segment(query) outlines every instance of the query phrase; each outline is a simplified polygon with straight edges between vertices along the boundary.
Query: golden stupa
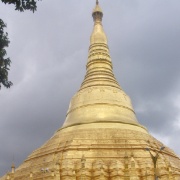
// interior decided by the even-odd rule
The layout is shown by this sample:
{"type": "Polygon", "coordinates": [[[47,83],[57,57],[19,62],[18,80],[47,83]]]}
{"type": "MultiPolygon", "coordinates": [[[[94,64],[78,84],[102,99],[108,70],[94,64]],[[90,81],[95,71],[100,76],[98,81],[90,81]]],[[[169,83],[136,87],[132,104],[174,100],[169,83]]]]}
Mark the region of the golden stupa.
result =
{"type": "Polygon", "coordinates": [[[13,164],[11,172],[0,178],[0,180],[152,180],[156,179],[165,180],[180,180],[180,158],[170,149],[157,140],[148,133],[147,129],[138,123],[129,97],[122,89],[116,80],[113,73],[111,60],[106,35],[103,29],[102,22],[103,13],[97,0],[95,9],[93,11],[94,27],[91,36],[87,66],[86,67],[87,71],[83,82],[79,90],[71,100],[64,125],[41,147],[33,152],[27,158],[16,170],[13,164]]]}

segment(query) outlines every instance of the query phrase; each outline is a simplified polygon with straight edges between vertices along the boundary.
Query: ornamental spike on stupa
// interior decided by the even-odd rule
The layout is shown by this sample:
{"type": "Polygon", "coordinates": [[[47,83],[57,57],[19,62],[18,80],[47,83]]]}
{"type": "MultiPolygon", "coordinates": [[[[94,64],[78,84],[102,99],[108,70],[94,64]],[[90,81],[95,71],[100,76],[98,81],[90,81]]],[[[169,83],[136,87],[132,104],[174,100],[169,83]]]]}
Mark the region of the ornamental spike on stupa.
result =
{"type": "Polygon", "coordinates": [[[32,152],[26,159],[13,173],[9,173],[0,178],[0,180],[55,180],[128,180],[134,179],[139,180],[169,179],[180,180],[180,158],[170,149],[149,134],[146,128],[141,125],[137,120],[136,116],[129,97],[122,89],[114,76],[112,63],[109,51],[107,37],[103,29],[102,23],[103,13],[97,0],[92,14],[94,22],[93,30],[90,39],[89,53],[87,58],[86,73],[85,77],[78,92],[73,97],[69,106],[64,124],[44,145],[32,152]],[[170,171],[169,164],[171,165],[171,173],[170,171]]]}

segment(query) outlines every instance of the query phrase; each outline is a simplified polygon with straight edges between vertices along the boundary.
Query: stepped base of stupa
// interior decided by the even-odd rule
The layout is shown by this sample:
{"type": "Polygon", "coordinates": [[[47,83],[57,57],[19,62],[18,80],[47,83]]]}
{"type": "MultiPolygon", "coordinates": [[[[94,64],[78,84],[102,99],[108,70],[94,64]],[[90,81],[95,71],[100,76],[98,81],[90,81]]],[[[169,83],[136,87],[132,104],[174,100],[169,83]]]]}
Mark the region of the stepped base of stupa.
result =
{"type": "Polygon", "coordinates": [[[41,147],[32,153],[16,171],[14,174],[14,180],[23,180],[27,179],[40,180],[60,180],[83,180],[98,180],[139,179],[154,179],[154,167],[152,159],[149,152],[144,149],[150,148],[153,154],[159,153],[159,154],[156,172],[160,179],[168,180],[173,179],[177,180],[180,176],[180,160],[171,149],[167,147],[161,152],[158,151],[164,145],[149,134],[144,128],[128,124],[114,123],[94,123],[92,124],[87,124],[70,127],[58,130],[50,140],[48,141],[41,147]]]}

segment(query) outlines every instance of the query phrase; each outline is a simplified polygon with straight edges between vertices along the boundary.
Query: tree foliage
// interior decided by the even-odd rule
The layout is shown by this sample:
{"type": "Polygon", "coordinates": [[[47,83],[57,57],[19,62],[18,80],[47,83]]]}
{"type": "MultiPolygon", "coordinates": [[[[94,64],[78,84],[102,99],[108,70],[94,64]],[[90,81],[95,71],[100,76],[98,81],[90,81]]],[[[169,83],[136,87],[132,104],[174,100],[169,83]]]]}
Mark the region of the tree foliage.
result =
{"type": "Polygon", "coordinates": [[[5,23],[0,18],[0,87],[1,89],[1,85],[2,83],[5,87],[10,88],[10,87],[12,84],[12,82],[10,81],[8,81],[8,72],[11,61],[9,58],[6,58],[7,53],[5,48],[8,47],[8,46],[10,42],[8,38],[8,34],[4,32],[4,28],[6,27],[5,23]]]}
{"type": "MultiPolygon", "coordinates": [[[[13,83],[10,81],[8,81],[8,75],[9,67],[11,62],[10,58],[6,58],[7,53],[5,48],[8,47],[10,42],[8,38],[8,33],[6,32],[4,32],[4,28],[6,28],[6,24],[4,23],[2,19],[0,19],[0,90],[1,88],[1,84],[3,84],[6,88],[10,88],[11,87],[13,83]]],[[[37,0],[0,0],[4,3],[7,4],[11,4],[15,5],[15,10],[22,12],[25,10],[29,10],[33,12],[36,11],[37,7],[37,0]]]]}
{"type": "Polygon", "coordinates": [[[25,10],[29,10],[34,12],[35,10],[36,12],[37,6],[37,0],[1,0],[3,3],[8,4],[14,4],[15,6],[15,10],[17,10],[23,12],[25,10]]]}

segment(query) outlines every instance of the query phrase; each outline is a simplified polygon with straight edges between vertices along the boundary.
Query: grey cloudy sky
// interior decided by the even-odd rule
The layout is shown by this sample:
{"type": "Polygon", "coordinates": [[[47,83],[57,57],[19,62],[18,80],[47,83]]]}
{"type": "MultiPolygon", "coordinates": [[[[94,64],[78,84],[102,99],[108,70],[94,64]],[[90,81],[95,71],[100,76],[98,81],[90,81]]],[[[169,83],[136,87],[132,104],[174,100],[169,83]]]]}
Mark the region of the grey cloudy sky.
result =
{"type": "MultiPolygon", "coordinates": [[[[89,40],[93,25],[91,14],[95,4],[95,0],[64,1],[60,0],[43,0],[38,2],[38,10],[36,13],[28,12],[20,13],[14,10],[14,6],[5,5],[0,2],[0,16],[7,23],[9,36],[11,42],[10,46],[7,50],[12,62],[9,78],[14,84],[11,89],[2,88],[0,92],[0,177],[9,170],[14,156],[16,166],[23,162],[30,153],[41,145],[52,136],[55,131],[60,128],[65,118],[67,109],[71,98],[80,86],[85,74],[85,67],[87,60],[89,40]]],[[[104,13],[103,25],[109,40],[109,46],[114,68],[115,75],[122,87],[131,98],[138,118],[139,122],[148,128],[151,134],[173,149],[180,155],[180,49],[180,25],[179,21],[180,15],[180,0],[117,0],[109,1],[101,0],[100,3],[104,13]]]]}

